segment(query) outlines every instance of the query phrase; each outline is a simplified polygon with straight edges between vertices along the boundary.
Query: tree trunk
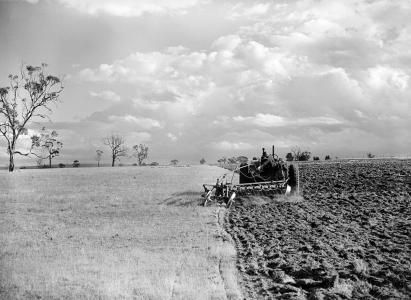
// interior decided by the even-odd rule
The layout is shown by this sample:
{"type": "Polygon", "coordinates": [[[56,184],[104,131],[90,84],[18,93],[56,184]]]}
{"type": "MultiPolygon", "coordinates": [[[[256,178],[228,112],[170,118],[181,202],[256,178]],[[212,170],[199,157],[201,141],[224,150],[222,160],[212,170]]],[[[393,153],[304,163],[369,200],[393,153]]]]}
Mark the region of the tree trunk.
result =
{"type": "Polygon", "coordinates": [[[114,167],[115,162],[115,158],[116,158],[114,154],[112,157],[112,167],[114,167]]]}
{"type": "Polygon", "coordinates": [[[49,167],[50,169],[52,165],[51,164],[51,160],[52,160],[51,156],[49,156],[49,167]]]}
{"type": "Polygon", "coordinates": [[[14,170],[15,165],[14,164],[14,158],[13,154],[14,155],[13,151],[10,151],[9,156],[9,165],[8,170],[9,172],[13,172],[14,170]]]}
{"type": "Polygon", "coordinates": [[[99,160],[98,162],[98,168],[99,166],[99,160]]]}

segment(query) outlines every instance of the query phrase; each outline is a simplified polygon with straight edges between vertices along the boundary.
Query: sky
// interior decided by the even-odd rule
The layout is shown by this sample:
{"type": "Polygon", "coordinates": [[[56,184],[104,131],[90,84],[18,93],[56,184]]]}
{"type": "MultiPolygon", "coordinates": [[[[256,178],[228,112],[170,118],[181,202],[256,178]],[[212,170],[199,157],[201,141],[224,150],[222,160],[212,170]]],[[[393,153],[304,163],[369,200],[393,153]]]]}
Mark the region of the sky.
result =
{"type": "MultiPolygon", "coordinates": [[[[8,73],[17,74],[21,64],[38,65],[47,62],[49,72],[64,78],[64,90],[49,122],[40,125],[57,131],[64,146],[56,162],[93,161],[96,149],[104,150],[102,162],[110,162],[109,149],[101,142],[106,135],[117,134],[124,136],[128,147],[141,143],[149,146],[149,161],[169,162],[172,158],[193,164],[203,158],[214,163],[218,158],[242,155],[250,157],[259,156],[262,147],[270,148],[275,145],[277,153],[283,156],[296,145],[319,156],[362,157],[366,154],[406,156],[411,154],[411,17],[411,1],[365,0],[273,0],[269,1],[233,0],[26,0],[0,0],[0,86],[6,86],[8,73]]],[[[0,141],[0,163],[7,163],[7,156],[4,141],[0,141]]],[[[20,139],[19,147],[26,148],[29,136],[20,139]]],[[[31,126],[31,134],[39,129],[37,123],[31,126]]]]}

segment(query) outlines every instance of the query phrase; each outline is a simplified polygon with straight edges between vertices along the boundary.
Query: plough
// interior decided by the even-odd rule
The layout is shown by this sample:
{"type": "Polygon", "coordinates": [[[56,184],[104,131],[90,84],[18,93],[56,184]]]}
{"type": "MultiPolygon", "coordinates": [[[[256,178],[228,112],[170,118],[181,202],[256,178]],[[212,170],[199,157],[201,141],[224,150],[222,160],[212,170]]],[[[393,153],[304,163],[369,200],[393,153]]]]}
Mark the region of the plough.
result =
{"type": "Polygon", "coordinates": [[[204,190],[203,197],[205,198],[204,207],[213,201],[219,204],[225,204],[227,208],[231,207],[237,197],[248,195],[259,195],[272,196],[280,194],[293,194],[297,186],[297,175],[296,169],[292,163],[288,166],[284,161],[274,154],[274,145],[272,155],[267,155],[263,147],[263,153],[260,160],[255,159],[249,163],[242,163],[235,169],[231,173],[231,179],[228,180],[229,172],[218,178],[215,184],[203,184],[204,190]],[[239,174],[239,184],[233,183],[235,173],[239,174]]]}

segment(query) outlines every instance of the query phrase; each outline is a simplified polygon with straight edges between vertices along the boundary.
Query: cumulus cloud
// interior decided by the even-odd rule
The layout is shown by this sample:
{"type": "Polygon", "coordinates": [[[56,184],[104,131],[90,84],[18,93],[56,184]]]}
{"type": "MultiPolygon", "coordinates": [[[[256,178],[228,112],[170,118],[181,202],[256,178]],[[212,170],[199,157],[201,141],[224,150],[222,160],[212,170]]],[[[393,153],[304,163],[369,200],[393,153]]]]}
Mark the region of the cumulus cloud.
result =
{"type": "Polygon", "coordinates": [[[178,139],[179,138],[175,135],[171,133],[167,133],[167,136],[171,141],[176,142],[178,139]]]}
{"type": "Polygon", "coordinates": [[[235,142],[223,141],[219,141],[221,142],[216,142],[212,144],[215,149],[220,150],[226,151],[239,150],[248,150],[253,148],[253,146],[251,144],[242,142],[235,142]]]}
{"type": "Polygon", "coordinates": [[[394,147],[405,149],[396,135],[407,141],[405,128],[411,126],[409,108],[411,65],[411,57],[408,53],[411,46],[411,21],[404,16],[411,12],[411,3],[384,1],[333,1],[298,0],[273,2],[269,1],[228,3],[227,18],[242,20],[242,26],[226,35],[220,36],[204,50],[193,50],[183,45],[150,52],[139,51],[110,62],[104,62],[94,68],[84,68],[76,76],[85,82],[130,86],[135,90],[130,106],[111,114],[110,121],[120,121],[141,125],[141,119],[126,111],[132,109],[144,113],[145,118],[156,120],[160,116],[169,127],[154,125],[145,128],[164,130],[162,134],[173,141],[178,137],[171,132],[184,131],[184,136],[178,138],[178,142],[188,146],[199,139],[216,151],[246,150],[262,143],[274,143],[283,147],[298,144],[327,147],[331,136],[347,141],[351,129],[353,140],[358,137],[369,140],[372,145],[383,138],[394,147]],[[177,129],[176,123],[183,124],[177,129]]]}
{"type": "Polygon", "coordinates": [[[270,7],[272,4],[268,2],[262,2],[258,3],[239,3],[233,6],[230,10],[227,16],[227,17],[231,19],[246,18],[255,18],[260,17],[268,12],[270,7]]]}
{"type": "Polygon", "coordinates": [[[392,88],[404,91],[408,86],[410,76],[400,69],[384,66],[379,65],[368,69],[368,75],[367,82],[371,88],[379,89],[388,88],[392,88]]]}
{"type": "Polygon", "coordinates": [[[89,92],[92,97],[101,98],[99,99],[107,100],[115,102],[117,102],[121,100],[121,97],[117,94],[112,91],[105,90],[107,91],[95,92],[91,91],[89,92]]]}
{"type": "Polygon", "coordinates": [[[148,132],[141,131],[139,132],[134,132],[128,133],[125,137],[126,142],[130,145],[135,145],[140,143],[147,142],[151,140],[151,134],[148,132]]]}
{"type": "Polygon", "coordinates": [[[157,110],[160,108],[161,102],[157,101],[141,99],[142,98],[136,98],[132,100],[134,105],[138,108],[146,109],[151,110],[157,110]]]}
{"type": "Polygon", "coordinates": [[[253,116],[246,117],[240,116],[236,116],[232,119],[237,122],[241,122],[255,125],[259,127],[267,127],[302,126],[310,126],[333,125],[338,125],[342,124],[342,122],[331,117],[324,116],[303,118],[286,119],[286,118],[280,116],[269,114],[258,113],[257,115],[253,116]]]}
{"type": "MultiPolygon", "coordinates": [[[[196,5],[200,4],[205,1],[195,0],[179,0],[175,1],[159,0],[141,0],[137,1],[131,0],[54,0],[70,8],[74,8],[83,13],[93,15],[106,14],[121,17],[138,17],[146,13],[155,14],[185,14],[187,10],[196,5]]],[[[30,3],[36,3],[40,0],[25,0],[30,3]]]]}
{"type": "Polygon", "coordinates": [[[144,129],[161,128],[163,127],[159,121],[154,119],[141,117],[132,116],[132,115],[117,116],[113,115],[108,117],[109,121],[114,122],[123,122],[130,123],[144,129]]]}

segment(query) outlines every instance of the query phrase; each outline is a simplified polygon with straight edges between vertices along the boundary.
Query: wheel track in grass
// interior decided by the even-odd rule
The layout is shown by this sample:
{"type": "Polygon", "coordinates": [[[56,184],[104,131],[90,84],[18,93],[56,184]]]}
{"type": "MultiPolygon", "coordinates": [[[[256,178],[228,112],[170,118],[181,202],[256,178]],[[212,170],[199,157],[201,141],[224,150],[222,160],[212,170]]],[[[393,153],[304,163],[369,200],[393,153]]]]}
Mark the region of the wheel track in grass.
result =
{"type": "Polygon", "coordinates": [[[234,300],[243,299],[239,284],[238,278],[238,274],[236,271],[236,265],[235,261],[237,256],[235,250],[235,243],[231,237],[225,229],[225,223],[227,220],[227,209],[220,207],[216,208],[216,219],[218,228],[216,237],[220,240],[221,247],[218,257],[218,267],[220,278],[224,285],[226,299],[230,300],[234,300]]]}

